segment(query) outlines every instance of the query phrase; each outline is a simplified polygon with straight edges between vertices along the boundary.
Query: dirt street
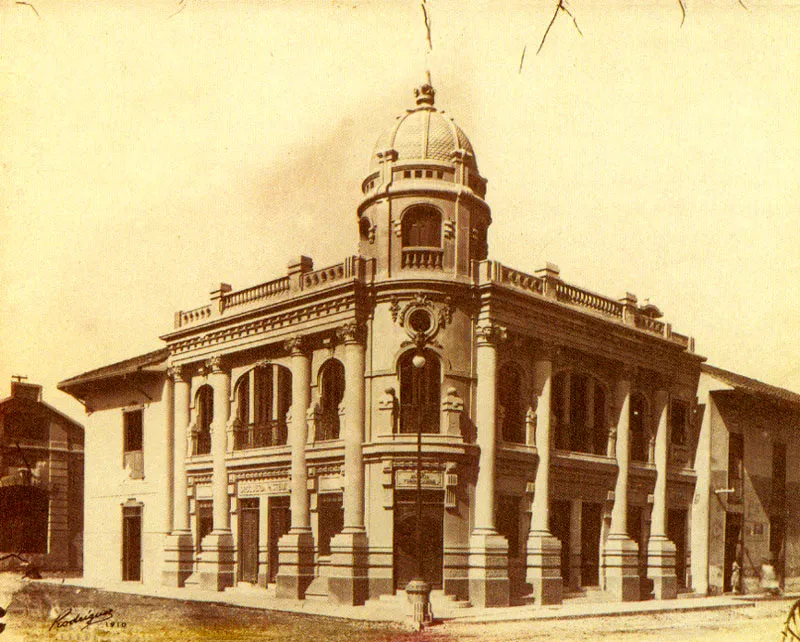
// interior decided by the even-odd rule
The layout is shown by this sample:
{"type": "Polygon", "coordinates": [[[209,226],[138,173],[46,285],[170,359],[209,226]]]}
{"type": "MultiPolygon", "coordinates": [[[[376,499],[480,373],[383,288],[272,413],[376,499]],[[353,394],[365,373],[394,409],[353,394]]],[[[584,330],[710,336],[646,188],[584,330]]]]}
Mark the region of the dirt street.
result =
{"type": "Polygon", "coordinates": [[[502,641],[531,640],[601,640],[612,642],[664,641],[743,642],[782,640],[783,623],[793,601],[787,600],[772,601],[726,610],[563,620],[502,622],[478,624],[452,622],[437,624],[418,634],[400,625],[370,623],[321,617],[126,595],[29,581],[14,597],[8,613],[1,621],[7,625],[0,641],[55,640],[73,641],[104,640],[115,642],[185,641],[189,640],[310,642],[325,641],[387,641],[448,642],[458,640],[502,641]]]}

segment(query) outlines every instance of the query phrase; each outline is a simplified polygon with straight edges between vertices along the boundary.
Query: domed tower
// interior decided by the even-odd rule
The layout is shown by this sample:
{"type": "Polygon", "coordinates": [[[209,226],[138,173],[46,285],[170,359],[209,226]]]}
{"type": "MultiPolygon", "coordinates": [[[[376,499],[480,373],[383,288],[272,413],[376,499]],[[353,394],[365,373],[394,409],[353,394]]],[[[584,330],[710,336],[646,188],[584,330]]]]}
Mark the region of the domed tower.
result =
{"type": "Polygon", "coordinates": [[[371,158],[369,174],[362,183],[363,199],[358,208],[359,254],[375,259],[378,275],[396,278],[469,278],[471,261],[485,259],[487,252],[487,229],[491,222],[490,208],[485,201],[486,181],[479,173],[473,148],[466,135],[451,118],[434,106],[435,90],[428,80],[415,90],[416,105],[397,118],[396,123],[379,137],[371,158]]]}

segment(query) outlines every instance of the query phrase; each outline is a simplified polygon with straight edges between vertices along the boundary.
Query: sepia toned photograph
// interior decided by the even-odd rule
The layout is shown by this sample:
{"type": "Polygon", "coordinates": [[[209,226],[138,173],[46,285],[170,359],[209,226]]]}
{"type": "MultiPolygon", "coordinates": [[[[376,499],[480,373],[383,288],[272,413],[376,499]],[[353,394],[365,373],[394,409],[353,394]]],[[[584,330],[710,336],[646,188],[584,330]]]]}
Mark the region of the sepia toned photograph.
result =
{"type": "Polygon", "coordinates": [[[610,642],[800,640],[800,39],[800,2],[612,0],[475,0],[141,0],[77,3],[60,0],[0,0],[0,641],[319,641],[602,640],[610,642]]]}

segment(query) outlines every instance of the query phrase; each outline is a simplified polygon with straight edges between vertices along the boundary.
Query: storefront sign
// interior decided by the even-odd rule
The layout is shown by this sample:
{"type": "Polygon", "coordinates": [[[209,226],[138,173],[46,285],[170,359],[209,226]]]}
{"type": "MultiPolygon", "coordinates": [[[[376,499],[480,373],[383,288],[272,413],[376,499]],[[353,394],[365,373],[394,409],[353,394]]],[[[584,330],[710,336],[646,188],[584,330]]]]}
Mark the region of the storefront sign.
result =
{"type": "MultiPolygon", "coordinates": [[[[413,470],[398,470],[395,474],[395,487],[405,489],[417,487],[417,473],[413,470]]],[[[435,471],[422,471],[421,487],[429,489],[442,489],[444,485],[443,482],[443,473],[435,471]]]]}
{"type": "Polygon", "coordinates": [[[289,493],[289,480],[244,480],[238,482],[238,497],[250,497],[273,494],[289,493]]]}

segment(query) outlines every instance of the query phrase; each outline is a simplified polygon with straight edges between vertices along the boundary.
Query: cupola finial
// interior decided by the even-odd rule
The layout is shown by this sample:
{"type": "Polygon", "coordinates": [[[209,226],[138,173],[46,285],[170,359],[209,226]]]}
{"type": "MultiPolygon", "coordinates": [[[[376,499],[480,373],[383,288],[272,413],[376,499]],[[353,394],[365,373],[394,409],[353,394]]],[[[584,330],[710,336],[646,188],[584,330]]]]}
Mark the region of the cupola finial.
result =
{"type": "Polygon", "coordinates": [[[434,103],[435,91],[431,83],[430,71],[426,69],[426,79],[424,83],[414,90],[417,105],[433,105],[434,103]]]}

